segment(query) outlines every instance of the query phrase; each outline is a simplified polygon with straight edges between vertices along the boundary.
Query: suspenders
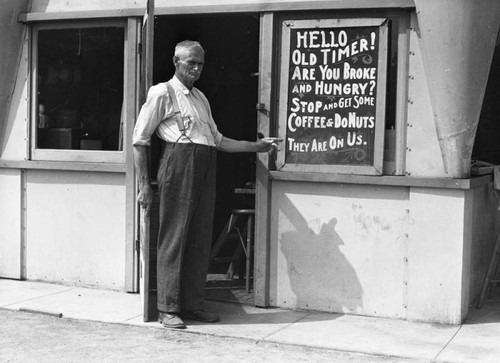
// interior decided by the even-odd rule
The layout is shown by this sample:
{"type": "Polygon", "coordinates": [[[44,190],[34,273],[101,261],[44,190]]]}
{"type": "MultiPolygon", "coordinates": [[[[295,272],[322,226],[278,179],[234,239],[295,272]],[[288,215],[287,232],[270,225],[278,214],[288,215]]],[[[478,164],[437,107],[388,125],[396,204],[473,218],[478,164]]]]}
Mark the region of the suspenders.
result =
{"type": "Polygon", "coordinates": [[[192,142],[190,138],[186,135],[186,129],[183,121],[182,118],[177,99],[175,92],[170,82],[166,82],[167,88],[172,104],[174,112],[174,116],[176,120],[181,135],[177,141],[183,136],[187,138],[190,142],[192,142]]]}

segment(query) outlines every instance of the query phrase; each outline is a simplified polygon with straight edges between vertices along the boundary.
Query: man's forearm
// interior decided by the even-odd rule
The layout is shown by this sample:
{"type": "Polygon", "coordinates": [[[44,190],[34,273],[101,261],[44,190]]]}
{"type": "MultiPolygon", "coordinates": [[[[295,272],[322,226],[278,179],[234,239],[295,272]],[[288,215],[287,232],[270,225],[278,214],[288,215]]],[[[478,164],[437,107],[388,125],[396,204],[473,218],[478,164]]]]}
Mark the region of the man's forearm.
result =
{"type": "Polygon", "coordinates": [[[241,140],[236,140],[223,136],[222,140],[218,146],[218,150],[235,153],[236,152],[266,152],[270,150],[275,144],[270,141],[258,140],[254,142],[241,140]]]}
{"type": "Polygon", "coordinates": [[[235,140],[227,137],[223,137],[218,147],[219,150],[226,152],[254,152],[258,151],[257,144],[254,142],[239,140],[235,140]]]}
{"type": "Polygon", "coordinates": [[[133,149],[134,153],[134,160],[136,171],[137,179],[139,184],[139,188],[143,187],[147,187],[151,185],[150,178],[149,168],[148,163],[148,146],[135,145],[133,149]]]}

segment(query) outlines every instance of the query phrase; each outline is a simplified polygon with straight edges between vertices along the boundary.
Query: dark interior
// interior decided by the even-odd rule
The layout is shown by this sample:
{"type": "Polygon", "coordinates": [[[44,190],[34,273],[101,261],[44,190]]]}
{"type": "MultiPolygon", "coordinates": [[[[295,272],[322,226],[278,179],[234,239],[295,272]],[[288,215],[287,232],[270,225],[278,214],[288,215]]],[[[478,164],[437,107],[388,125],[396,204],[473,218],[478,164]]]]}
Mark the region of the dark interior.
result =
{"type": "Polygon", "coordinates": [[[477,131],[474,145],[472,159],[498,165],[500,164],[500,73],[500,42],[497,42],[495,49],[484,98],[477,131]]]}
{"type": "MultiPolygon", "coordinates": [[[[225,136],[240,140],[256,140],[256,125],[257,113],[256,109],[258,86],[259,24],[259,17],[253,15],[219,16],[161,17],[155,19],[154,61],[153,70],[153,84],[168,81],[174,73],[173,59],[175,44],[186,39],[199,41],[205,49],[205,64],[201,79],[194,85],[205,94],[210,103],[214,119],[220,132],[225,136]]],[[[219,152],[217,172],[217,195],[214,219],[214,240],[220,232],[234,207],[239,203],[234,193],[234,188],[255,182],[255,154],[247,153],[230,154],[219,152]]],[[[152,164],[156,166],[159,153],[159,146],[157,141],[152,148],[152,164]]],[[[152,167],[152,175],[155,180],[156,168],[152,167]]]]}

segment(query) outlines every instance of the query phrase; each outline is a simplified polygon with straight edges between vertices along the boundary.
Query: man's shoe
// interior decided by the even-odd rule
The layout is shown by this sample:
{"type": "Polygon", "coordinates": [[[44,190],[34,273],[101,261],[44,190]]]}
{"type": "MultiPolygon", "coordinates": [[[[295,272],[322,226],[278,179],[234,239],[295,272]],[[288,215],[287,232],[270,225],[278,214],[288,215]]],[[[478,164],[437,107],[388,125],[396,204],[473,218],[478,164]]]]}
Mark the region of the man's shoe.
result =
{"type": "Polygon", "coordinates": [[[211,323],[220,321],[218,314],[207,312],[202,311],[204,310],[196,310],[194,311],[182,311],[181,315],[184,319],[189,320],[193,320],[203,322],[207,322],[211,323]]]}
{"type": "Polygon", "coordinates": [[[158,321],[166,328],[181,329],[185,329],[186,327],[185,323],[183,321],[179,316],[178,314],[172,313],[159,312],[159,316],[158,321]]]}

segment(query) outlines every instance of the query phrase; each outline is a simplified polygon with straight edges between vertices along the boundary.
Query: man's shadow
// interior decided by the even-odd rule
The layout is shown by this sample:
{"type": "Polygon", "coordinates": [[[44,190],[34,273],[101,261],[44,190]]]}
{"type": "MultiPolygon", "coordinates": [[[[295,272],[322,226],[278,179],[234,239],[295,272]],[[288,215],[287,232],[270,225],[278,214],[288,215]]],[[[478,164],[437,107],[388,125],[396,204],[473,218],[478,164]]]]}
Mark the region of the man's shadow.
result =
{"type": "MultiPolygon", "coordinates": [[[[342,252],[343,240],[337,231],[338,220],[335,216],[325,223],[318,219],[307,221],[288,196],[282,195],[278,203],[280,207],[278,212],[287,218],[289,231],[283,232],[271,241],[271,257],[270,276],[271,296],[270,307],[279,306],[285,309],[257,310],[237,304],[229,304],[219,301],[210,301],[209,306],[216,311],[222,312],[221,324],[279,324],[300,322],[306,315],[308,320],[333,320],[345,313],[355,313],[363,310],[363,290],[355,270],[342,252]],[[337,314],[315,314],[314,311],[332,312],[337,314]]],[[[229,289],[227,293],[235,293],[229,289]]]]}
{"type": "Polygon", "coordinates": [[[276,277],[277,293],[277,304],[303,309],[307,309],[341,313],[349,313],[362,310],[363,302],[363,290],[355,270],[342,252],[342,247],[345,243],[337,231],[337,218],[332,218],[326,223],[318,219],[307,222],[294,203],[284,194],[280,201],[280,212],[284,214],[293,230],[280,234],[278,242],[280,254],[277,250],[277,265],[279,270],[276,277]],[[286,262],[286,271],[282,266],[286,262]]]}

